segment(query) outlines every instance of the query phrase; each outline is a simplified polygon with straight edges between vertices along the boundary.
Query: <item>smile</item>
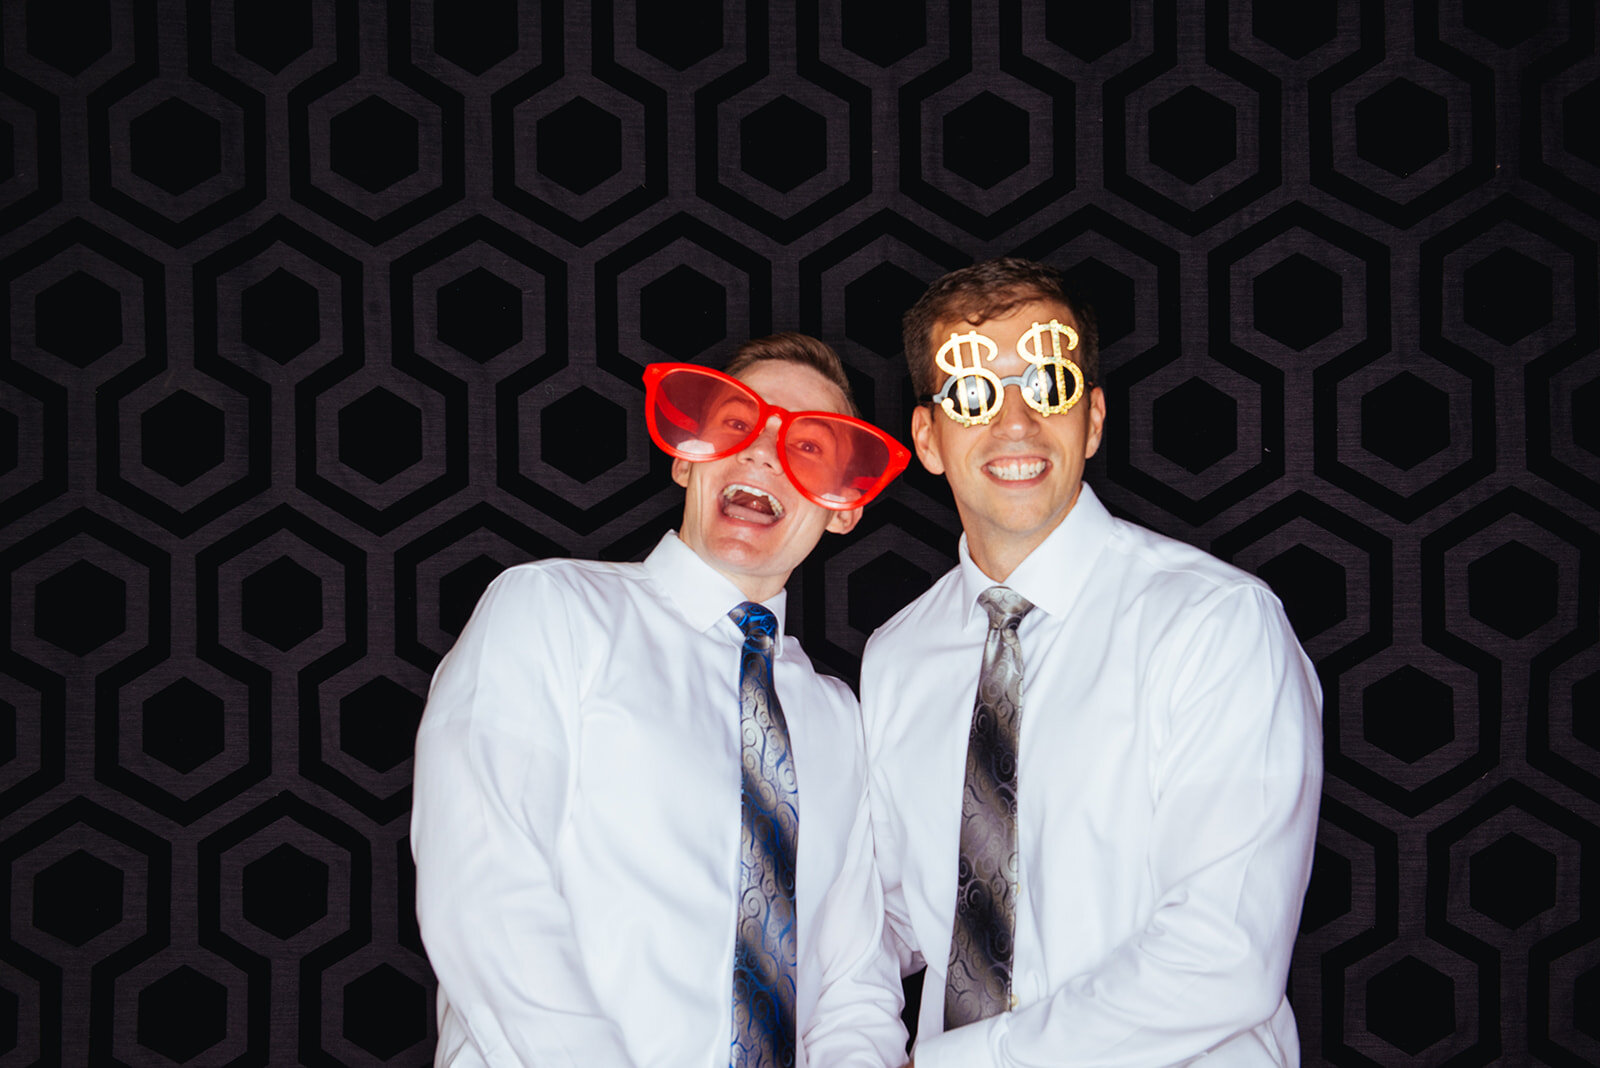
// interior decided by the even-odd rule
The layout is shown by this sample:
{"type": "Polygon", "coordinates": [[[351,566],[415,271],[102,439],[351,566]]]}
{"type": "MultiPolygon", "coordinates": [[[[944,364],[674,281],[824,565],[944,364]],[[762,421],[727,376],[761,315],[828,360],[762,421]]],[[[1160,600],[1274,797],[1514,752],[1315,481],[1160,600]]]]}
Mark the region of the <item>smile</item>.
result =
{"type": "Polygon", "coordinates": [[[721,509],[723,516],[764,525],[771,525],[782,519],[785,513],[784,505],[770,493],[757,487],[735,483],[724,488],[721,495],[721,509]]]}
{"type": "Polygon", "coordinates": [[[1000,459],[989,462],[984,467],[985,471],[1000,481],[1025,481],[1038,477],[1048,467],[1048,462],[1043,460],[1000,459]]]}

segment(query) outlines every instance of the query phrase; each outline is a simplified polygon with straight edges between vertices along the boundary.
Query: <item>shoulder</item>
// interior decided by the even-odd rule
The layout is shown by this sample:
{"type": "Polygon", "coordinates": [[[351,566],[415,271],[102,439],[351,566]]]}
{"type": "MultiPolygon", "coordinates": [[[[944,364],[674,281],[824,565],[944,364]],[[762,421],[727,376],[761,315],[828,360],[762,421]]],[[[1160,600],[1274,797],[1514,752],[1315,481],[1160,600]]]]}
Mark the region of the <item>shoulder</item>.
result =
{"type": "Polygon", "coordinates": [[[867,643],[867,652],[887,650],[908,642],[918,642],[925,635],[928,627],[951,620],[951,608],[959,600],[960,570],[959,566],[949,570],[926,591],[904,606],[873,632],[867,643]]]}
{"type": "Polygon", "coordinates": [[[1119,567],[1118,580],[1131,592],[1190,604],[1213,603],[1241,596],[1247,601],[1262,597],[1277,601],[1269,586],[1257,577],[1190,544],[1127,521],[1114,520],[1112,536],[1107,541],[1108,561],[1119,567]]]}

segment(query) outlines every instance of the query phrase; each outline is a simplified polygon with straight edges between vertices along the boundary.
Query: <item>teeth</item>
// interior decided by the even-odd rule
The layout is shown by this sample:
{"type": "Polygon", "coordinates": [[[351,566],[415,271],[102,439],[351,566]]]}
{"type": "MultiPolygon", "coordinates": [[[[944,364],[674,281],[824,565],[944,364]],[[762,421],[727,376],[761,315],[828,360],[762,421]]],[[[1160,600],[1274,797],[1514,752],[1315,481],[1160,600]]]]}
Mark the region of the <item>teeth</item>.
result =
{"type": "Polygon", "coordinates": [[[731,484],[724,489],[722,495],[724,502],[730,502],[741,493],[756,497],[766,501],[770,508],[774,520],[782,518],[785,510],[783,504],[773,495],[762,489],[744,484],[731,484]]]}
{"type": "Polygon", "coordinates": [[[996,460],[986,465],[986,470],[996,478],[1005,481],[1019,481],[1031,479],[1042,473],[1046,467],[1046,462],[1042,460],[1023,461],[1019,460],[996,460]]]}

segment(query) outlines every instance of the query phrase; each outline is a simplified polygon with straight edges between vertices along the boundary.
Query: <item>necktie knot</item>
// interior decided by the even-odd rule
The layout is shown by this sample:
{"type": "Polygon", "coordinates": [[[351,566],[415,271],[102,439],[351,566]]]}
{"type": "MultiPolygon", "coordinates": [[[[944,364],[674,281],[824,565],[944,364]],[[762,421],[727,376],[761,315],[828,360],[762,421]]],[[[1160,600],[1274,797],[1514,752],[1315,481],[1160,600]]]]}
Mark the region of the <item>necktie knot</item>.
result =
{"type": "Polygon", "coordinates": [[[1021,595],[1007,587],[998,585],[988,588],[979,594],[978,601],[988,614],[990,628],[995,629],[1009,629],[1014,631],[1023,619],[1035,606],[1021,595]]]}
{"type": "Polygon", "coordinates": [[[752,641],[765,649],[774,643],[777,632],[777,622],[775,614],[763,605],[755,602],[743,602],[729,612],[729,616],[742,631],[747,641],[752,641]]]}

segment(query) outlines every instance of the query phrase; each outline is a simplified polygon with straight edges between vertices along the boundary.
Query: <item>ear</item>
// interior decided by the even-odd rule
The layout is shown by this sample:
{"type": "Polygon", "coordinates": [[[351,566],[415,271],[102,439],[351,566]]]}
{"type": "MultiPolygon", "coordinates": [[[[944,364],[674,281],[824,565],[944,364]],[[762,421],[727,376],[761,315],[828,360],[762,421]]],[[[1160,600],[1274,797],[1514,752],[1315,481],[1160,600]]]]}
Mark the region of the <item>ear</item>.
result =
{"type": "Polygon", "coordinates": [[[671,476],[674,482],[683,487],[687,488],[689,480],[690,462],[680,458],[674,458],[671,467],[671,476]]]}
{"type": "Polygon", "coordinates": [[[830,517],[825,527],[826,532],[841,534],[848,533],[855,528],[861,518],[863,509],[857,508],[834,511],[830,517]]]}
{"type": "Polygon", "coordinates": [[[1088,412],[1088,424],[1086,430],[1086,439],[1084,455],[1086,459],[1095,455],[1101,442],[1106,411],[1104,391],[1099,387],[1094,387],[1090,393],[1088,412]]]}
{"type": "Polygon", "coordinates": [[[911,430],[914,448],[919,460],[927,471],[935,475],[942,475],[945,470],[936,439],[931,406],[919,405],[912,411],[912,423],[911,430]]]}

